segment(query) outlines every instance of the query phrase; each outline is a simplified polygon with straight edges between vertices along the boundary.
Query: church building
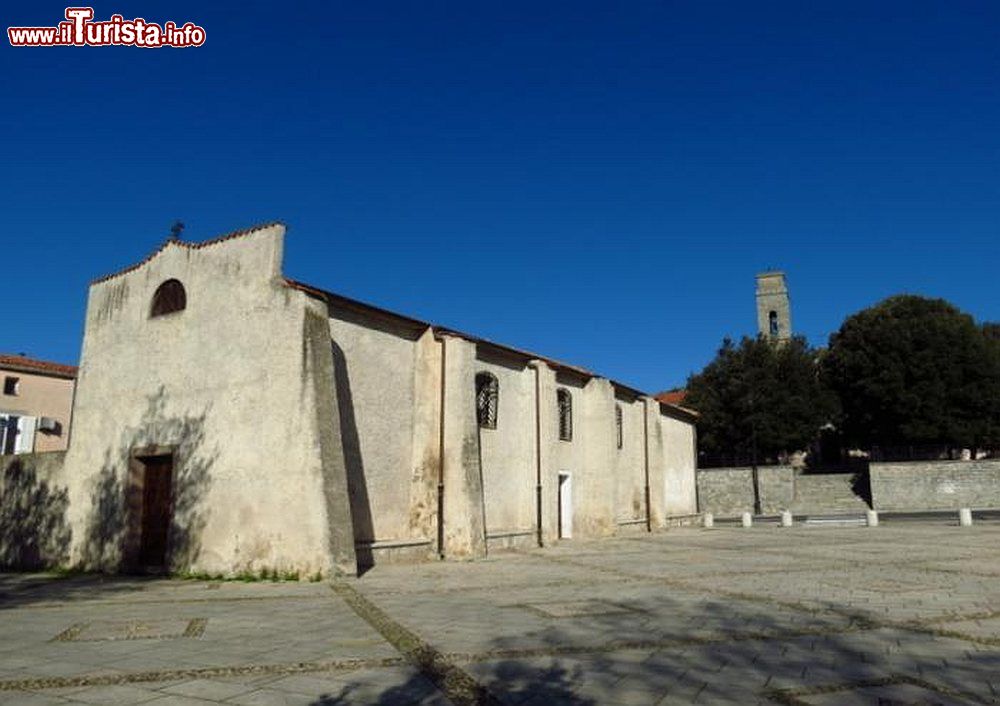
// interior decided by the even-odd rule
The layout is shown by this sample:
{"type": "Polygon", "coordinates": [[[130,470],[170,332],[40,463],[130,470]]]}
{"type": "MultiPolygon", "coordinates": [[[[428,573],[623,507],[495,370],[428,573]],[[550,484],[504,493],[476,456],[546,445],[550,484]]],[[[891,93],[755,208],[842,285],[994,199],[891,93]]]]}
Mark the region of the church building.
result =
{"type": "Polygon", "coordinates": [[[93,282],[90,287],[69,450],[47,481],[67,492],[70,539],[60,563],[109,570],[168,570],[234,574],[241,572],[355,573],[382,561],[476,558],[495,550],[659,529],[696,513],[694,413],[587,370],[359,302],[285,277],[281,269],[285,227],[275,222],[197,244],[171,239],[141,263],[93,282]]]}

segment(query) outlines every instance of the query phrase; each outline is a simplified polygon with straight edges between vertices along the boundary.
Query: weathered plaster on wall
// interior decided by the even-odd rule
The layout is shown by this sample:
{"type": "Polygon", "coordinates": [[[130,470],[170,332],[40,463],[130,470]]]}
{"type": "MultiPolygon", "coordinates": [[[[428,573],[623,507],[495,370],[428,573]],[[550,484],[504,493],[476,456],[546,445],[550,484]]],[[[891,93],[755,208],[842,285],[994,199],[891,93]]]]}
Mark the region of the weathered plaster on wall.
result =
{"type": "Polygon", "coordinates": [[[176,447],[174,521],[171,531],[173,568],[222,572],[268,568],[328,571],[332,567],[320,456],[303,336],[308,297],[279,283],[284,228],[273,226],[198,250],[170,244],[143,266],[91,287],[74,416],[74,436],[66,459],[69,481],[69,522],[74,531],[71,562],[93,568],[118,569],[127,517],[123,506],[129,459],[133,449],[153,445],[176,447]],[[171,277],[182,281],[188,293],[186,310],[150,320],[150,300],[158,285],[171,277]]]}
{"type": "Polygon", "coordinates": [[[173,569],[228,573],[266,569],[318,571],[365,569],[374,562],[402,558],[472,558],[484,556],[488,547],[531,546],[537,542],[539,511],[543,543],[558,541],[559,473],[572,474],[574,538],[604,536],[645,521],[647,476],[652,527],[663,527],[671,516],[695,512],[693,426],[663,414],[659,404],[601,378],[437,328],[284,280],[280,273],[284,228],[276,224],[196,248],[171,242],[140,265],[91,286],[76,405],[74,438],[63,469],[68,562],[91,568],[116,569],[122,567],[124,538],[136,528],[126,503],[136,450],[154,447],[174,453],[175,493],[170,540],[173,569]],[[484,369],[497,376],[501,387],[498,429],[479,429],[475,406],[475,374],[484,369]],[[185,284],[186,310],[150,320],[150,299],[158,285],[171,277],[185,284]],[[573,439],[559,440],[556,390],[561,387],[573,395],[573,439]],[[624,444],[616,448],[615,404],[623,408],[624,444]]]}

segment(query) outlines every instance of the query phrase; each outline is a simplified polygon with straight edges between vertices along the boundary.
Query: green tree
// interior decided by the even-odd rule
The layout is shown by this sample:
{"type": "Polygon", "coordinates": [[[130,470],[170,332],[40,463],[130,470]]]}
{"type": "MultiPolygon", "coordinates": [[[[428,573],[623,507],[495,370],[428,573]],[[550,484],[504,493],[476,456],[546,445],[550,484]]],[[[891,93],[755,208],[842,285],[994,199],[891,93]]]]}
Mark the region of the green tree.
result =
{"type": "Polygon", "coordinates": [[[831,420],[835,413],[834,397],[822,386],[818,376],[818,352],[808,346],[804,338],[796,337],[783,343],[776,343],[763,337],[752,339],[745,336],[738,345],[725,338],[714,360],[701,372],[688,378],[686,404],[700,413],[698,425],[700,449],[715,457],[730,456],[742,464],[756,455],[758,459],[775,458],[783,453],[803,449],[815,439],[821,426],[831,420]]]}
{"type": "Polygon", "coordinates": [[[832,337],[822,367],[824,380],[837,393],[843,412],[841,425],[848,441],[863,448],[929,444],[937,444],[977,448],[996,444],[1000,415],[1000,348],[971,317],[944,300],[900,294],[849,317],[832,337]]]}
{"type": "Polygon", "coordinates": [[[992,381],[992,386],[988,383],[984,391],[985,398],[983,405],[986,409],[982,435],[980,442],[983,447],[995,451],[1000,449],[1000,323],[992,322],[983,323],[982,330],[988,344],[988,369],[994,370],[995,376],[992,381]]]}

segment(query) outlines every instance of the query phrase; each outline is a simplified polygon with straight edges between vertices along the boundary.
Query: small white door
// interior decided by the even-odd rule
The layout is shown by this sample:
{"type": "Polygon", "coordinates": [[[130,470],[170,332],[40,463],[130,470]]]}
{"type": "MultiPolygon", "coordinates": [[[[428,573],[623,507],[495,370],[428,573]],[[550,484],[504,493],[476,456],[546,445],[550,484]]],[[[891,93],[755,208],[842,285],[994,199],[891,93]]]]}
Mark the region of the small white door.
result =
{"type": "Polygon", "coordinates": [[[30,416],[24,416],[19,419],[17,430],[17,440],[15,453],[22,454],[33,453],[34,449],[34,442],[37,418],[30,416]]]}
{"type": "Polygon", "coordinates": [[[573,515],[571,475],[567,472],[560,472],[558,477],[559,479],[559,510],[558,514],[559,522],[559,538],[572,538],[573,515]]]}

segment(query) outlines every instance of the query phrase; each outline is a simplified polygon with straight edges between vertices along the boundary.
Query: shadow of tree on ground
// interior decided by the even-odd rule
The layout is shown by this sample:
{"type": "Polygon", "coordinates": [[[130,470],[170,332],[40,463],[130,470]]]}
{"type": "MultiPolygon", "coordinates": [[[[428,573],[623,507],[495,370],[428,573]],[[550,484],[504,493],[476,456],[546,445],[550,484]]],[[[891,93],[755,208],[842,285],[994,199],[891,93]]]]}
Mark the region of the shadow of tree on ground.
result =
{"type": "MultiPolygon", "coordinates": [[[[452,698],[451,702],[458,706],[470,704],[489,706],[527,702],[557,706],[561,704],[574,704],[585,705],[598,703],[576,693],[573,688],[582,675],[579,669],[568,669],[558,663],[541,669],[512,661],[504,663],[497,668],[496,678],[507,686],[502,691],[502,700],[493,694],[494,689],[484,689],[465,698],[452,698]]],[[[379,692],[363,684],[347,684],[336,693],[320,694],[309,706],[356,706],[362,704],[374,706],[410,706],[423,703],[445,703],[441,698],[442,692],[423,674],[415,673],[400,684],[388,687],[379,692]]]]}
{"type": "Polygon", "coordinates": [[[100,601],[112,599],[117,596],[128,597],[144,589],[156,579],[149,577],[124,577],[101,574],[67,573],[63,574],[30,572],[0,573],[0,610],[10,610],[40,604],[76,604],[87,601],[100,601]]]}
{"type": "Polygon", "coordinates": [[[953,646],[951,655],[931,648],[939,643],[933,631],[913,624],[908,630],[878,622],[874,616],[830,601],[804,604],[796,611],[758,600],[707,598],[702,601],[676,600],[666,594],[657,597],[656,615],[637,605],[635,611],[612,615],[540,621],[538,630],[491,640],[480,651],[448,654],[449,660],[479,681],[480,693],[456,697],[445,688],[439,692],[420,669],[392,686],[375,687],[369,674],[352,684],[350,672],[335,677],[346,684],[338,690],[318,695],[311,706],[443,704],[442,692],[458,705],[649,703],[735,703],[767,702],[802,705],[820,697],[823,703],[852,702],[878,704],[997,703],[988,683],[1000,670],[1000,649],[977,648],[974,662],[958,665],[968,646],[953,646]],[[667,615],[684,615],[681,622],[667,620],[667,615]]]}
{"type": "MultiPolygon", "coordinates": [[[[313,706],[379,705],[445,703],[439,687],[452,696],[447,679],[432,683],[428,673],[447,674],[446,670],[428,668],[427,662],[446,662],[478,682],[479,687],[451,700],[456,704],[563,704],[658,703],[666,696],[668,703],[753,703],[760,700],[801,705],[819,697],[823,703],[997,703],[991,684],[1000,672],[1000,642],[970,642],[937,630],[937,622],[892,624],[881,611],[858,610],[837,598],[789,603],[762,595],[720,595],[718,590],[683,587],[652,580],[643,585],[633,576],[619,591],[618,578],[590,579],[576,586],[572,602],[598,601],[620,611],[545,619],[532,605],[553,600],[557,591],[535,586],[518,596],[516,588],[507,589],[499,600],[491,598],[491,586],[468,587],[481,592],[484,608],[525,609],[534,619],[492,623],[496,636],[478,641],[463,620],[480,619],[469,612],[455,609],[451,634],[425,634],[434,644],[432,654],[422,655],[407,674],[396,667],[307,672],[336,684],[313,698],[313,706]],[[511,605],[519,597],[531,604],[511,605]]],[[[104,598],[103,591],[135,594],[155,579],[87,576],[55,580],[27,574],[0,575],[0,608],[41,600],[85,601],[104,598]]],[[[456,591],[430,599],[416,586],[408,585],[417,600],[432,600],[431,604],[396,610],[393,618],[414,625],[418,613],[439,614],[456,591]]],[[[294,643],[297,633],[274,633],[275,663],[282,646],[294,643]]],[[[204,654],[205,666],[227,658],[226,643],[218,643],[218,653],[204,654]]],[[[345,649],[336,634],[319,650],[345,649]]],[[[262,698],[284,696],[264,683],[262,698]]],[[[257,617],[261,630],[269,629],[268,614],[257,617]]],[[[290,674],[302,674],[301,663],[288,664],[290,674]]]]}

